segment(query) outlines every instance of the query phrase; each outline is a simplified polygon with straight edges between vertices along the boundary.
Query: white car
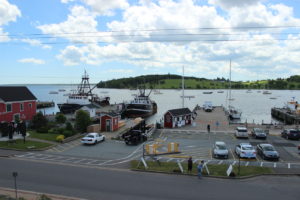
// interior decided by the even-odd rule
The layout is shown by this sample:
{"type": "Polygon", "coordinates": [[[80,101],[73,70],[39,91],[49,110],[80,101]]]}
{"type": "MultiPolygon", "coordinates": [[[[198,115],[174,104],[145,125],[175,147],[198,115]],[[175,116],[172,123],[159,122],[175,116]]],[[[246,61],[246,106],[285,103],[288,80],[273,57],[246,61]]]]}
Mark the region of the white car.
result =
{"type": "Polygon", "coordinates": [[[102,135],[98,133],[88,133],[86,136],[81,139],[81,143],[84,144],[95,144],[101,141],[105,141],[105,135],[102,135]]]}
{"type": "Polygon", "coordinates": [[[236,138],[248,138],[248,131],[246,127],[237,127],[235,130],[235,134],[236,138]]]}
{"type": "Polygon", "coordinates": [[[216,158],[223,158],[227,159],[228,157],[228,150],[226,146],[225,142],[221,141],[216,141],[213,148],[213,157],[216,158]]]}
{"type": "Polygon", "coordinates": [[[256,159],[256,151],[251,144],[247,143],[242,143],[238,145],[237,145],[235,149],[236,154],[241,158],[251,158],[256,159]]]}

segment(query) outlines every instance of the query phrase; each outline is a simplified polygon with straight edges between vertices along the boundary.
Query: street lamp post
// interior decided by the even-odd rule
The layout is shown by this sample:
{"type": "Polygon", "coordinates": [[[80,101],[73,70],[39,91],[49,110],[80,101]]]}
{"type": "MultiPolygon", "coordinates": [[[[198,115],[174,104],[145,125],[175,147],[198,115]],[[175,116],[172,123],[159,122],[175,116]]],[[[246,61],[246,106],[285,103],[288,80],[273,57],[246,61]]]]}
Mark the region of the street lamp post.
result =
{"type": "Polygon", "coordinates": [[[18,173],[17,172],[13,172],[12,175],[14,178],[15,191],[15,195],[16,199],[18,199],[17,192],[17,185],[16,178],[18,175],[18,173]]]}

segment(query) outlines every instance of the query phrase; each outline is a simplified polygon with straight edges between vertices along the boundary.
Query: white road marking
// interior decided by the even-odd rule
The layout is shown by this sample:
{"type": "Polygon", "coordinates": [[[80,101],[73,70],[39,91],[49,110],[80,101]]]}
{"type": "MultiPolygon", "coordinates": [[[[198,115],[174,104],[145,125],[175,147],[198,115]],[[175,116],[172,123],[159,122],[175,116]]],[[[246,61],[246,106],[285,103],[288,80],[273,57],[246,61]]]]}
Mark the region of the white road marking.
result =
{"type": "Polygon", "coordinates": [[[169,162],[175,158],[171,158],[166,161],[167,162],[169,162]]]}
{"type": "Polygon", "coordinates": [[[199,160],[201,159],[196,159],[192,162],[195,163],[199,160]]]}
{"type": "Polygon", "coordinates": [[[221,161],[219,161],[218,165],[222,164],[223,163],[222,159],[221,161]]]}
{"type": "Polygon", "coordinates": [[[276,168],[277,164],[278,163],[274,163],[274,168],[276,168]]]}
{"type": "Polygon", "coordinates": [[[288,163],[288,169],[290,169],[290,163],[288,163]]]}
{"type": "Polygon", "coordinates": [[[231,164],[234,165],[235,165],[237,161],[235,161],[231,164]]]}
{"type": "Polygon", "coordinates": [[[249,162],[246,162],[245,166],[248,166],[249,164],[249,162]]]}
{"type": "Polygon", "coordinates": [[[264,166],[263,165],[263,162],[261,162],[260,167],[264,166]]]}

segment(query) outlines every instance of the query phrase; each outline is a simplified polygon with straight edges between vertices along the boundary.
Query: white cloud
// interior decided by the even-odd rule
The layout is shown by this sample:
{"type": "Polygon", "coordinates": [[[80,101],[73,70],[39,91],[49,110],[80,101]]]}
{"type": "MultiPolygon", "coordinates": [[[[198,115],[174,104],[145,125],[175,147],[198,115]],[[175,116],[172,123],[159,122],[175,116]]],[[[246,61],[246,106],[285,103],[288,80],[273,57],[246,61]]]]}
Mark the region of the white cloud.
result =
{"type": "Polygon", "coordinates": [[[224,9],[228,9],[236,7],[240,7],[238,8],[254,5],[259,3],[257,2],[261,2],[264,0],[208,0],[208,3],[217,6],[219,6],[224,9]]]}
{"type": "Polygon", "coordinates": [[[62,53],[61,54],[57,56],[58,59],[63,61],[64,65],[68,66],[72,66],[80,64],[83,60],[84,52],[83,50],[75,46],[69,46],[60,52],[62,53]]]}
{"type": "MultiPolygon", "coordinates": [[[[125,9],[130,6],[129,5],[127,1],[128,0],[76,0],[82,2],[89,6],[94,12],[100,15],[106,15],[111,16],[109,15],[114,15],[114,10],[117,9],[125,9]]],[[[75,0],[61,0],[62,3],[67,3],[77,1],[75,0]]]]}
{"type": "MultiPolygon", "coordinates": [[[[276,41],[276,36],[266,29],[252,30],[206,29],[196,29],[194,28],[252,26],[284,26],[300,24],[299,18],[294,17],[293,8],[280,4],[269,4],[265,5],[263,1],[239,1],[238,5],[230,1],[211,0],[209,6],[196,5],[196,1],[188,0],[177,1],[169,0],[159,0],[155,1],[141,0],[138,5],[127,7],[123,13],[122,19],[109,22],[106,26],[112,31],[104,34],[111,36],[106,38],[80,37],[75,39],[66,35],[60,36],[72,41],[90,42],[94,43],[81,46],[67,46],[57,57],[66,65],[76,65],[83,64],[98,65],[104,62],[120,62],[134,65],[147,70],[152,70],[162,68],[171,68],[180,73],[182,65],[186,65],[186,72],[196,76],[227,77],[229,59],[233,60],[234,65],[233,72],[238,79],[256,79],[262,77],[271,77],[275,74],[282,74],[285,66],[284,74],[295,72],[300,63],[300,55],[299,51],[300,41],[276,41]],[[221,15],[213,5],[223,6],[225,15],[221,15]],[[205,40],[235,40],[235,42],[205,42],[205,40]],[[107,41],[99,46],[98,41],[107,41]],[[144,30],[156,30],[154,31],[142,31],[144,30]]],[[[59,24],[44,25],[42,29],[49,33],[65,32],[79,28],[76,19],[85,16],[90,24],[84,29],[97,31],[96,15],[84,8],[78,6],[71,8],[71,13],[66,21],[59,24]],[[75,12],[75,8],[80,11],[75,12]]],[[[290,38],[300,38],[299,36],[291,35],[290,38]]],[[[285,29],[275,30],[279,33],[285,29]]],[[[96,33],[103,35],[104,31],[96,33]]]]}
{"type": "Polygon", "coordinates": [[[16,21],[17,17],[19,17],[21,16],[21,12],[18,8],[17,6],[11,4],[6,0],[0,0],[0,26],[5,25],[12,21],[16,21]]]}
{"type": "Polygon", "coordinates": [[[23,63],[29,63],[36,64],[40,65],[45,64],[45,61],[40,59],[32,58],[26,58],[18,60],[18,62],[23,63]]]}
{"type": "Polygon", "coordinates": [[[85,8],[81,6],[75,6],[71,8],[71,13],[68,17],[66,21],[58,24],[53,24],[43,25],[36,27],[38,28],[45,34],[51,34],[59,38],[66,38],[71,41],[74,42],[93,42],[97,41],[97,38],[91,36],[92,33],[93,35],[96,31],[97,33],[97,28],[96,28],[98,24],[96,20],[95,19],[96,16],[91,13],[90,11],[85,8]]]}
{"type": "Polygon", "coordinates": [[[21,16],[21,12],[18,8],[18,7],[12,4],[11,4],[6,0],[0,0],[0,42],[6,42],[10,40],[9,35],[9,34],[4,31],[2,27],[2,26],[6,25],[10,22],[12,22],[16,21],[17,17],[19,17],[21,16]]]}
{"type": "Polygon", "coordinates": [[[34,39],[30,39],[26,38],[28,39],[21,39],[21,41],[29,44],[32,46],[42,46],[42,48],[46,49],[50,49],[53,48],[49,45],[45,45],[41,43],[41,41],[34,39]]]}

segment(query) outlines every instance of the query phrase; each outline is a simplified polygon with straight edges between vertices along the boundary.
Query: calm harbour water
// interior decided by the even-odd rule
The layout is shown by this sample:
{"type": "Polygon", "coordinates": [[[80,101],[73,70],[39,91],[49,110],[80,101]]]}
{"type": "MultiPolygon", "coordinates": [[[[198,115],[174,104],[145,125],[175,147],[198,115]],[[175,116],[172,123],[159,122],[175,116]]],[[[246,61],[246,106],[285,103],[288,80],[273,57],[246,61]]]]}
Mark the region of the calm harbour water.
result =
{"type": "MultiPolygon", "coordinates": [[[[300,90],[269,90],[273,94],[265,95],[257,91],[259,90],[251,90],[251,94],[246,91],[248,90],[232,90],[232,96],[234,99],[231,104],[242,111],[242,122],[248,122],[263,123],[269,123],[272,121],[271,114],[271,107],[283,107],[287,101],[290,101],[293,97],[300,102],[300,90]],[[271,98],[277,98],[275,99],[269,99],[271,98]]],[[[148,120],[152,122],[159,121],[167,110],[179,108],[182,106],[182,98],[181,100],[182,90],[160,90],[162,94],[157,94],[151,93],[150,98],[156,102],[158,106],[158,112],[148,120]]],[[[53,101],[56,103],[62,103],[66,101],[67,97],[62,95],[66,93],[70,93],[72,89],[76,89],[76,85],[28,85],[28,87],[37,98],[40,101],[53,101]],[[60,92],[57,94],[49,94],[50,91],[57,91],[60,89],[65,89],[65,92],[60,92]]],[[[185,99],[185,106],[192,110],[197,104],[202,106],[205,101],[211,101],[214,106],[228,105],[226,100],[227,98],[227,91],[223,89],[224,93],[216,93],[220,90],[185,90],[185,96],[195,96],[195,98],[185,99]],[[203,94],[204,91],[212,91],[212,94],[203,94]]],[[[138,93],[138,90],[118,89],[99,89],[97,88],[92,91],[100,96],[110,96],[111,100],[111,104],[124,102],[128,102],[134,98],[133,95],[138,93]]],[[[53,108],[42,109],[47,114],[51,114],[59,111],[57,105],[53,108]]]]}

